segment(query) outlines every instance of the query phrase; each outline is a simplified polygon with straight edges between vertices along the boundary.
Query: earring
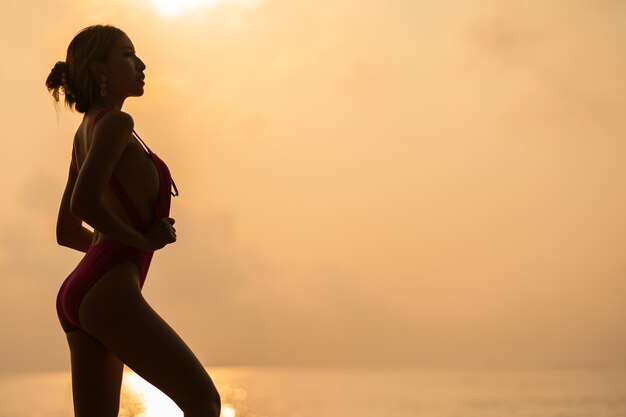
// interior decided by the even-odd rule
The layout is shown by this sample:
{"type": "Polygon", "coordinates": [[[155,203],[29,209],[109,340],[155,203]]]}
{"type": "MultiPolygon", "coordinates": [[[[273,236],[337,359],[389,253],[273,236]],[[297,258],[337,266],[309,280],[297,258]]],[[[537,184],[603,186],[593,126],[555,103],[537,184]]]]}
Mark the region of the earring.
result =
{"type": "Polygon", "coordinates": [[[104,97],[105,95],[106,97],[108,93],[107,89],[107,85],[106,80],[107,82],[107,77],[106,75],[102,75],[101,77],[100,90],[100,95],[104,97]]]}

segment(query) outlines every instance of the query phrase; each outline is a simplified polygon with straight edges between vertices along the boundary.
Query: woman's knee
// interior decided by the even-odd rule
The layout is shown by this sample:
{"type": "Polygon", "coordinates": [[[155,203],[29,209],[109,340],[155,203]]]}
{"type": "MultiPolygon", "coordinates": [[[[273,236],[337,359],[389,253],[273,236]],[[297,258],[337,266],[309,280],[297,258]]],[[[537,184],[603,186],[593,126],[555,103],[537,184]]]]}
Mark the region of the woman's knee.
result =
{"type": "Polygon", "coordinates": [[[197,387],[195,398],[189,398],[189,404],[182,404],[181,408],[184,412],[186,417],[198,416],[207,417],[219,417],[221,409],[221,397],[212,382],[197,387]]]}
{"type": "Polygon", "coordinates": [[[212,395],[212,404],[214,409],[215,415],[215,417],[219,417],[221,410],[221,398],[217,390],[214,387],[212,395]]]}
{"type": "Polygon", "coordinates": [[[207,416],[214,417],[219,417],[221,410],[221,399],[219,394],[214,387],[211,391],[207,392],[207,403],[206,405],[208,409],[207,412],[207,416]]]}

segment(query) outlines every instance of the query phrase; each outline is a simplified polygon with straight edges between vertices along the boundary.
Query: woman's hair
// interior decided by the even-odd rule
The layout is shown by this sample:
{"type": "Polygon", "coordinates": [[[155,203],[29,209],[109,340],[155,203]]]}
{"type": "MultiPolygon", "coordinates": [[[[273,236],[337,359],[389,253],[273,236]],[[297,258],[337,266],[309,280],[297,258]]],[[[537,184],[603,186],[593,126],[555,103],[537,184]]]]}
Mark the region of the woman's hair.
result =
{"type": "Polygon", "coordinates": [[[73,39],[67,48],[66,62],[60,61],[55,64],[46,80],[46,86],[56,102],[60,101],[59,90],[63,90],[66,106],[73,107],[80,113],[87,113],[99,90],[99,80],[95,80],[89,68],[92,61],[105,61],[109,55],[113,46],[120,36],[126,35],[123,31],[113,26],[107,25],[94,25],[82,29],[73,39]]]}

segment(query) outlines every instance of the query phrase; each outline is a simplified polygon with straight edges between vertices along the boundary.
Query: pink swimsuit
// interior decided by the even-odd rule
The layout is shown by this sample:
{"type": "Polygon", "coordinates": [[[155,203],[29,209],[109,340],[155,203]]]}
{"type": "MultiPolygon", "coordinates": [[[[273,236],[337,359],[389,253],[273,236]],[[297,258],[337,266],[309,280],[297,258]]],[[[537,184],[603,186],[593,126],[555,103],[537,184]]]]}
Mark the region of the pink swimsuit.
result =
{"type": "MultiPolygon", "coordinates": [[[[63,283],[57,295],[56,306],[58,315],[65,325],[66,331],[77,330],[81,328],[78,315],[80,304],[85,295],[98,279],[114,267],[125,261],[130,261],[136,264],[140,275],[140,286],[143,287],[154,252],[139,249],[114,240],[107,240],[95,245],[91,245],[80,262],[63,283]]],[[[169,216],[171,196],[177,196],[178,192],[167,165],[151,151],[133,130],[134,134],[146,148],[149,156],[153,161],[157,169],[160,183],[158,200],[154,207],[155,219],[169,216]],[[175,192],[170,192],[173,186],[175,192]]],[[[144,223],[138,211],[123,188],[120,182],[112,175],[110,179],[110,186],[131,220],[136,230],[145,232],[149,225],[144,223]]],[[[95,125],[104,114],[111,109],[106,109],[99,113],[94,120],[92,128],[92,136],[95,125]]],[[[72,157],[74,170],[79,173],[74,151],[72,157]]]]}

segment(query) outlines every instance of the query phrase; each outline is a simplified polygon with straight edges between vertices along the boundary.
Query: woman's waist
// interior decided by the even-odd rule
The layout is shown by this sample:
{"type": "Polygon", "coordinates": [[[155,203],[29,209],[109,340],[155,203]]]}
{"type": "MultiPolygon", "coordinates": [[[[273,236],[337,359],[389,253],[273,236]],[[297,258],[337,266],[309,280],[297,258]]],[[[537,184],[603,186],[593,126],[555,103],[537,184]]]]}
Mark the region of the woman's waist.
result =
{"type": "MultiPolygon", "coordinates": [[[[94,237],[91,244],[89,249],[102,247],[103,246],[114,246],[140,252],[151,253],[154,251],[149,251],[133,246],[124,243],[118,240],[104,234],[96,230],[94,233],[94,237]]],[[[145,232],[145,230],[142,230],[141,233],[145,232]]]]}

